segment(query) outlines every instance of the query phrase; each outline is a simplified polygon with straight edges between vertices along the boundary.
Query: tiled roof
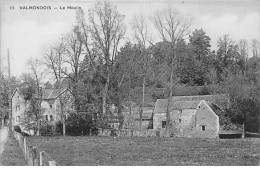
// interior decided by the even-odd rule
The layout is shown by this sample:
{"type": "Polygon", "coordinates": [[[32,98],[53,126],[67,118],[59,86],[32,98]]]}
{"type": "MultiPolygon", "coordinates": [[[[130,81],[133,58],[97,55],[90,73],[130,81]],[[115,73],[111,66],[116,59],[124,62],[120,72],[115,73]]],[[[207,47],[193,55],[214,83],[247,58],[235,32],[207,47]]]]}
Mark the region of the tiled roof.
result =
{"type": "Polygon", "coordinates": [[[198,105],[201,101],[202,100],[197,100],[193,101],[178,101],[174,102],[173,107],[172,105],[171,110],[176,110],[191,109],[196,109],[198,105]]]}
{"type": "MultiPolygon", "coordinates": [[[[210,102],[217,106],[221,109],[223,110],[227,108],[228,108],[229,101],[228,97],[224,94],[220,94],[222,95],[207,95],[189,96],[176,96],[172,97],[172,101],[170,104],[170,108],[173,109],[195,109],[201,100],[205,100],[207,103],[210,102]]],[[[169,99],[157,99],[155,106],[154,113],[165,113],[167,108],[168,100],[169,99]]]]}
{"type": "Polygon", "coordinates": [[[42,89],[42,93],[43,93],[42,99],[56,99],[65,89],[60,90],[58,89],[42,89]]]}
{"type": "MultiPolygon", "coordinates": [[[[143,110],[142,119],[150,119],[152,118],[153,110],[155,108],[151,107],[144,107],[143,110]]],[[[136,120],[140,119],[140,113],[139,115],[140,111],[140,108],[138,107],[133,107],[131,111],[131,116],[136,120]]],[[[129,110],[126,110],[125,113],[129,114],[129,110]]]]}
{"type": "MultiPolygon", "coordinates": [[[[60,94],[66,90],[67,89],[58,90],[60,89],[42,89],[42,99],[46,100],[51,99],[56,99],[60,94]]],[[[20,92],[22,87],[21,86],[17,86],[15,89],[14,91],[13,89],[12,98],[13,96],[16,91],[20,93],[21,94],[20,92]]],[[[35,94],[35,97],[37,97],[37,94],[35,94]]]]}

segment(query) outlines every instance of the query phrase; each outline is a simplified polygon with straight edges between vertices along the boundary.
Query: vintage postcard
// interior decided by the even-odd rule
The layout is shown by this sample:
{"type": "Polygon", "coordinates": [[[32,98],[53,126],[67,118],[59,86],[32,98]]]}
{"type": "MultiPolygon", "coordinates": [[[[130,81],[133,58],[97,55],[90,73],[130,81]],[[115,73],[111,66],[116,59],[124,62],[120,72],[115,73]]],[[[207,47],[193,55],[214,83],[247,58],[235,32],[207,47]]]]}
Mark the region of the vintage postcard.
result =
{"type": "Polygon", "coordinates": [[[0,137],[0,165],[7,166],[148,166],[255,166],[260,165],[260,50],[260,1],[256,0],[209,1],[201,0],[160,0],[131,0],[127,1],[111,0],[104,1],[78,0],[55,1],[31,0],[1,0],[0,5],[0,137]]]}

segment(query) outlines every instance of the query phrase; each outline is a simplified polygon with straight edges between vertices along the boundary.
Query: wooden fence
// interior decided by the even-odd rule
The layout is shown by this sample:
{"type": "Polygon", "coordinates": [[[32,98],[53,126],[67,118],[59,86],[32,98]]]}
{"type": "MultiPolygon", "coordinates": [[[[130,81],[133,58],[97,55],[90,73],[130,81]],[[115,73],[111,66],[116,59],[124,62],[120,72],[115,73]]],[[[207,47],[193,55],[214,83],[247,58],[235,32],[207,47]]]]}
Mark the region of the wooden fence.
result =
{"type": "Polygon", "coordinates": [[[30,145],[30,144],[26,137],[22,136],[23,135],[15,131],[13,131],[13,134],[15,138],[19,143],[20,147],[21,147],[26,161],[29,166],[59,166],[59,164],[52,159],[46,152],[41,150],[34,146],[30,145]]]}

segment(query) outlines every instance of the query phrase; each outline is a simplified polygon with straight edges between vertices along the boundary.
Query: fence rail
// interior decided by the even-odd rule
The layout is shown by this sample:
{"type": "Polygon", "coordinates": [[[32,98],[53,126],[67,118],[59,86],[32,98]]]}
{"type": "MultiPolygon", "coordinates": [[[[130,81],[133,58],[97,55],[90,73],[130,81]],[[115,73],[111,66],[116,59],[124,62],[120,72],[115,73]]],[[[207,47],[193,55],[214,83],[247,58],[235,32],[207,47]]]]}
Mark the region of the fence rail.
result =
{"type": "Polygon", "coordinates": [[[13,134],[15,138],[19,143],[20,147],[21,147],[26,161],[29,166],[59,166],[59,164],[50,157],[46,152],[41,150],[38,148],[34,146],[30,145],[29,141],[25,138],[27,137],[22,136],[22,134],[15,131],[13,131],[13,134]]]}

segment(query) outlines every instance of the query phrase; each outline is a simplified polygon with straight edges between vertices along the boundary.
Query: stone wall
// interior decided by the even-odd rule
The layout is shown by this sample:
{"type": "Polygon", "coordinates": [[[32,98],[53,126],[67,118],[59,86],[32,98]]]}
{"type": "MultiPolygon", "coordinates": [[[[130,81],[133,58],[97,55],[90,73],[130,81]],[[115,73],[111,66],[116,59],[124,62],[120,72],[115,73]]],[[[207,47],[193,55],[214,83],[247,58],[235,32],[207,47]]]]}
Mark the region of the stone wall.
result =
{"type": "Polygon", "coordinates": [[[195,123],[195,127],[196,127],[193,133],[193,137],[211,138],[215,138],[218,137],[219,129],[219,117],[210,109],[208,105],[203,102],[202,103],[196,112],[195,119],[196,119],[195,123]],[[205,130],[204,132],[202,126],[205,126],[205,130]]]}
{"type": "MultiPolygon", "coordinates": [[[[191,137],[210,138],[214,138],[218,137],[219,127],[219,118],[211,109],[205,102],[202,102],[200,106],[201,107],[196,110],[197,109],[185,109],[181,111],[179,110],[174,110],[174,111],[170,113],[170,122],[171,134],[175,137],[191,137]]],[[[164,136],[165,128],[162,128],[162,121],[166,121],[166,113],[159,113],[154,115],[153,123],[154,127],[155,130],[160,131],[160,136],[164,136]]]]}

